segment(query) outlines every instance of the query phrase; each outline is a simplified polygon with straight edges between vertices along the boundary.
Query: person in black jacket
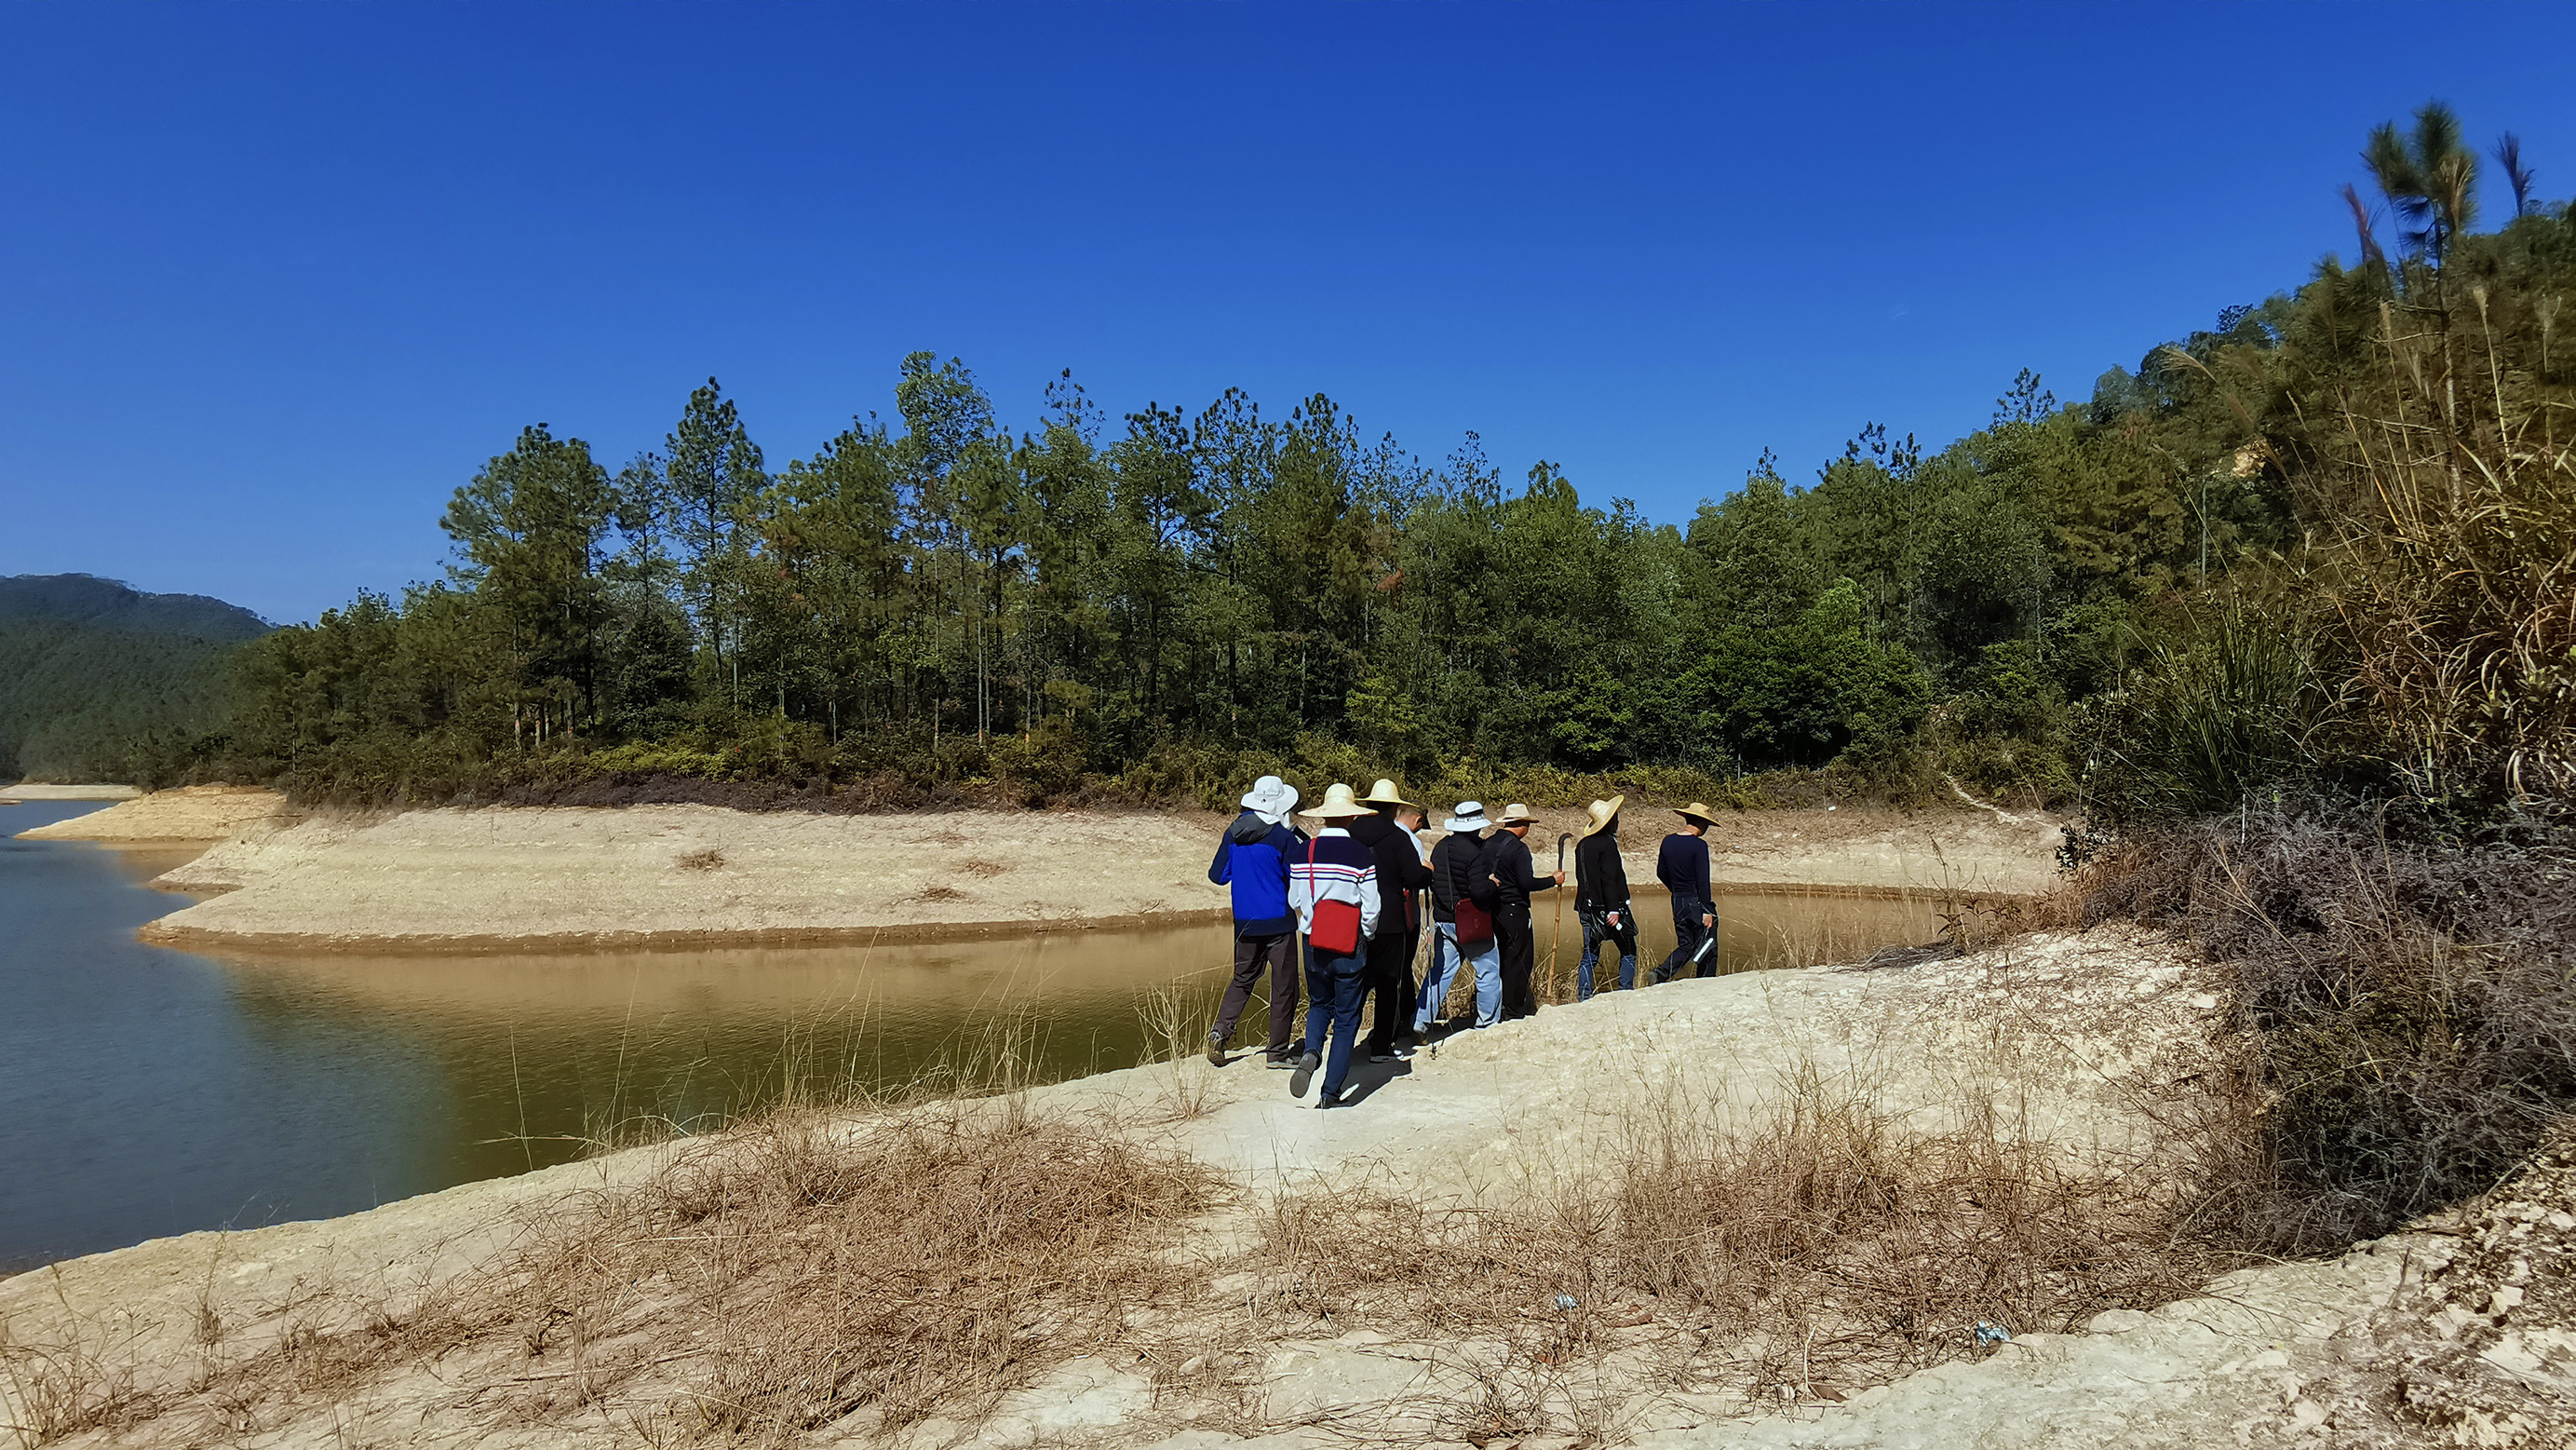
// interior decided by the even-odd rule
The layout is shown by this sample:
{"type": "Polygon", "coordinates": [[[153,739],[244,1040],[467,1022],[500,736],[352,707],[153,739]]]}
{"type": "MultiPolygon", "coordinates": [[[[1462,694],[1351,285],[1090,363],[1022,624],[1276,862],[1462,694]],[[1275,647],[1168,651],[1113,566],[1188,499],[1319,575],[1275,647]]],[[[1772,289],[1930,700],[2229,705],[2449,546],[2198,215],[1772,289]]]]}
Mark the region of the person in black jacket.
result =
{"type": "MultiPolygon", "coordinates": [[[[1670,891],[1677,947],[1649,977],[1650,985],[1665,982],[1689,966],[1716,927],[1706,831],[1716,823],[1709,807],[1696,801],[1678,812],[1685,822],[1684,829],[1663,839],[1657,862],[1657,877],[1670,891]]],[[[1706,961],[1700,963],[1696,974],[1703,977],[1715,974],[1717,963],[1713,946],[1706,961]]]]}
{"type": "Polygon", "coordinates": [[[1589,824],[1576,849],[1577,908],[1585,941],[1578,967],[1578,1002],[1593,996],[1595,959],[1605,946],[1615,946],[1620,955],[1618,985],[1623,991],[1635,988],[1637,931],[1616,832],[1624,795],[1592,802],[1587,809],[1589,824]]]}
{"type": "Polygon", "coordinates": [[[1476,875],[1485,845],[1484,833],[1492,828],[1479,801],[1461,801],[1443,826],[1446,833],[1431,853],[1433,929],[1430,958],[1419,994],[1414,1026],[1416,1038],[1427,1040],[1435,1026],[1455,971],[1462,959],[1475,969],[1475,1027],[1486,1027],[1498,1020],[1501,1002],[1500,962],[1489,909],[1475,898],[1481,894],[1491,901],[1491,886],[1476,875]],[[1464,901],[1470,908],[1470,923],[1463,941],[1457,907],[1464,901]]]}
{"type": "Polygon", "coordinates": [[[1413,837],[1397,822],[1397,811],[1419,808],[1401,799],[1392,780],[1380,779],[1360,803],[1371,807],[1374,814],[1352,820],[1347,827],[1351,836],[1369,849],[1375,862],[1384,913],[1379,931],[1368,947],[1367,990],[1375,997],[1367,1051],[1373,1063],[1396,1059],[1399,1027],[1409,1030],[1413,1013],[1410,951],[1419,930],[1419,892],[1433,883],[1413,837]]]}
{"type": "Polygon", "coordinates": [[[1478,866],[1495,896],[1493,912],[1499,952],[1503,1018],[1510,1019],[1534,1016],[1538,1006],[1532,987],[1534,940],[1530,912],[1530,895],[1563,884],[1563,871],[1537,877],[1524,839],[1536,819],[1525,804],[1508,805],[1499,831],[1489,839],[1478,866]]]}

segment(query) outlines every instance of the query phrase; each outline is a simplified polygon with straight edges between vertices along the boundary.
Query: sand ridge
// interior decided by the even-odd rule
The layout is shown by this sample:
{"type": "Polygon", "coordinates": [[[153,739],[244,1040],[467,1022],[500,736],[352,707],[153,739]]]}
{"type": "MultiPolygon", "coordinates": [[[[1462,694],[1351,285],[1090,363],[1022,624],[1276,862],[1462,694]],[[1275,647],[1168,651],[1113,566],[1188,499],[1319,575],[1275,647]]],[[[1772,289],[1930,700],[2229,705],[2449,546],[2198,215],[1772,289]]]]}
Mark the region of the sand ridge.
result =
{"type": "Polygon", "coordinates": [[[117,805],[18,833],[21,839],[93,841],[108,844],[143,842],[219,841],[235,836],[255,823],[289,815],[285,796],[267,788],[213,784],[175,788],[137,796],[130,787],[117,805]]]}

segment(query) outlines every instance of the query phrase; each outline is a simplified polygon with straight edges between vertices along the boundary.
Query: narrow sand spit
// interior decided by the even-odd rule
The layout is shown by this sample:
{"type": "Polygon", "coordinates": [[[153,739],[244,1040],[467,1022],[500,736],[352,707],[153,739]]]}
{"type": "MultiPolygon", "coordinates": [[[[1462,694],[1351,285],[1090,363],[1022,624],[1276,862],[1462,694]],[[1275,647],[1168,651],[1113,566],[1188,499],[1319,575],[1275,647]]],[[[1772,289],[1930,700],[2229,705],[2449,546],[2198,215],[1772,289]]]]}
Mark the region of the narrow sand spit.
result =
{"type": "MultiPolygon", "coordinates": [[[[136,835],[238,808],[242,832],[155,883],[172,890],[217,896],[145,927],[145,938],[166,943],[334,951],[632,948],[918,939],[1219,918],[1228,898],[1205,875],[1224,818],[1203,813],[1005,812],[846,816],[672,805],[417,810],[383,815],[263,813],[252,796],[166,793],[105,812],[132,809],[136,835]]],[[[2009,894],[2044,889],[2053,868],[2054,827],[1962,810],[1917,814],[1856,810],[1732,815],[1713,836],[1719,885],[2009,894]]],[[[1639,897],[1654,896],[1653,854],[1670,814],[1636,809],[1622,839],[1639,897]]],[[[1552,864],[1556,830],[1577,827],[1580,818],[1552,811],[1531,838],[1543,870],[1552,864]]],[[[119,822],[86,819],[30,834],[100,836],[119,822]]]]}
{"type": "Polygon", "coordinates": [[[21,782],[14,785],[0,788],[0,805],[50,801],[131,800],[144,793],[132,785],[100,784],[65,785],[31,782],[21,782]]]}
{"type": "Polygon", "coordinates": [[[287,808],[284,796],[267,788],[204,785],[171,789],[140,796],[131,794],[117,805],[19,833],[21,839],[94,841],[108,844],[221,841],[239,833],[254,823],[282,816],[287,808]]]}
{"type": "MultiPolygon", "coordinates": [[[[1492,1386],[1465,1371],[1472,1349],[1433,1325],[1392,1333],[1280,1308],[1250,1313],[1224,1253],[1271,1197],[1356,1188],[1433,1205],[1528,1203],[1635,1151],[1635,1135],[1694,1103],[1751,1121],[1780,1105],[1800,1079],[1868,1091],[1880,1111],[1934,1119],[1988,1111],[2074,1162],[2137,1152],[2150,1102],[2172,1105],[2220,1027],[2214,975],[2175,943],[2127,928],[2033,936],[1937,967],[1755,973],[1614,996],[1447,1041],[1440,1053],[1367,1070],[1355,1109],[1319,1115],[1248,1058],[1219,1069],[1192,1058],[1030,1091],[1015,1101],[1032,1115],[1095,1122],[1145,1148],[1186,1153],[1219,1169],[1243,1196],[1173,1247],[1206,1255],[1216,1348],[1185,1364],[1160,1363],[1167,1327],[1138,1323],[1072,1359],[1017,1366],[989,1416],[923,1422],[897,1438],[904,1450],[968,1444],[1278,1450],[1456,1443],[1455,1425],[1492,1386]]],[[[2569,1388],[2576,1170],[2561,1160],[2529,1174],[2466,1213],[2325,1261],[2247,1269],[2162,1309],[2105,1311],[2071,1333],[2014,1332],[1949,1364],[1843,1395],[1754,1395],[1763,1348],[1709,1343],[1654,1303],[1603,1324],[1610,1351],[1552,1374],[1515,1444],[1767,1447],[2166,1447],[2313,1443],[2321,1426],[2332,1444],[2557,1444],[2546,1398],[2569,1388]]],[[[665,1325],[653,1347],[548,1343],[548,1319],[385,1365],[333,1361],[322,1338],[387,1323],[685,1153],[722,1149],[721,1141],[647,1149],[428,1196],[339,1220],[162,1240],[0,1282],[0,1345],[79,1358],[94,1382],[119,1386],[125,1422],[63,1436],[68,1445],[567,1446],[690,1443],[691,1386],[707,1381],[698,1326],[665,1325]],[[311,1364],[281,1399],[225,1400],[226,1365],[311,1364]],[[580,1391],[586,1356],[651,1356],[602,1395],[580,1391]]],[[[781,1443],[868,1444],[864,1411],[781,1443]]]]}

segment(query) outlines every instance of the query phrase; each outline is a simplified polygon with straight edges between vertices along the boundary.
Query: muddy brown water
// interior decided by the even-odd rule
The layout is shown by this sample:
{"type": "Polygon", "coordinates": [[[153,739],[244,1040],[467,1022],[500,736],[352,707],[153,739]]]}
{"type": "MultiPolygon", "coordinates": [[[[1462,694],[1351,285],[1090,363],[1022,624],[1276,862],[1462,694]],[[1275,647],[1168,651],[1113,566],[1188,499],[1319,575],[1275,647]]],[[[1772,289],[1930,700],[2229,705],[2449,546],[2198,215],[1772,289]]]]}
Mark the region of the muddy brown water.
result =
{"type": "MultiPolygon", "coordinates": [[[[111,848],[5,839],[97,803],[0,805],[0,1273],[178,1232],[337,1215],[443,1187],[567,1161],[607,1143],[714,1126],[785,1097],[899,1092],[958,1079],[1047,1081],[1134,1064],[1170,1047],[1155,1018],[1178,1022],[1184,1050],[1196,1051],[1227,974],[1230,929],[1211,925],[936,944],[564,955],[270,957],[171,950],[135,941],[134,928],[181,903],[143,883],[194,854],[192,848],[111,848]]],[[[1721,966],[1733,971],[1857,958],[1882,945],[1926,941],[1940,926],[1929,901],[1749,890],[1722,896],[1721,966]]],[[[1642,972],[1673,946],[1667,904],[1643,897],[1642,972]]],[[[1569,995],[1581,939],[1566,911],[1557,974],[1569,995]]],[[[1545,984],[1551,909],[1540,907],[1539,973],[1545,984]]],[[[1258,998],[1235,1042],[1241,1051],[1265,1019],[1258,998]]]]}

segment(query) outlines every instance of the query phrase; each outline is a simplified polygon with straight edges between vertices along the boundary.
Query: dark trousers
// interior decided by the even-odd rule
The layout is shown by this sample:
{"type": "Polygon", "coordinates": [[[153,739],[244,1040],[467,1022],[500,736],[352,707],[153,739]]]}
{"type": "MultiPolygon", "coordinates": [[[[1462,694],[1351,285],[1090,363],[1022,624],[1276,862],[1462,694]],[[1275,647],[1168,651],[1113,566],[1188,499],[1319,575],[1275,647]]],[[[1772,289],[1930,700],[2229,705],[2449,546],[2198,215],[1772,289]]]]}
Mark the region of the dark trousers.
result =
{"type": "Polygon", "coordinates": [[[1608,911],[1577,908],[1584,938],[1583,952],[1578,964],[1578,1000],[1588,1000],[1595,990],[1595,960],[1615,953],[1618,959],[1617,980],[1621,991],[1635,988],[1638,929],[1632,910],[1623,909],[1618,912],[1618,926],[1611,926],[1608,911]]]}
{"type": "Polygon", "coordinates": [[[1499,951],[1502,992],[1501,1017],[1505,1020],[1535,1016],[1538,1009],[1532,982],[1535,942],[1529,907],[1524,904],[1505,904],[1493,913],[1499,951]]]}
{"type": "Polygon", "coordinates": [[[1307,1016],[1305,1051],[1322,1058],[1323,1074],[1319,1102],[1336,1101],[1344,1085],[1355,1044],[1367,972],[1366,957],[1319,952],[1309,943],[1306,949],[1307,992],[1310,1003],[1307,1016]]]}
{"type": "MultiPolygon", "coordinates": [[[[1702,925],[1702,916],[1713,911],[1713,904],[1707,899],[1676,893],[1671,899],[1677,944],[1675,949],[1650,976],[1650,984],[1658,984],[1670,980],[1685,969],[1692,957],[1711,933],[1711,928],[1702,925]]],[[[1708,959],[1699,966],[1696,975],[1703,977],[1713,975],[1717,967],[1716,953],[1713,949],[1708,959]]]]}
{"type": "Polygon", "coordinates": [[[1373,1000],[1373,1016],[1367,1041],[1371,1054],[1391,1055],[1398,1029],[1409,1030],[1412,1012],[1406,1000],[1413,996],[1410,968],[1409,935],[1398,922],[1382,923],[1379,934],[1366,945],[1365,990],[1373,1000]]]}
{"type": "Polygon", "coordinates": [[[1223,998],[1212,1034],[1220,1046],[1230,1041],[1252,993],[1266,969],[1269,975],[1269,1036],[1264,1050],[1272,1061],[1294,1057],[1298,1052],[1297,1017],[1300,997],[1296,934],[1289,932],[1276,935],[1236,938],[1233,978],[1223,998]]]}

